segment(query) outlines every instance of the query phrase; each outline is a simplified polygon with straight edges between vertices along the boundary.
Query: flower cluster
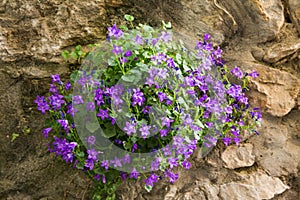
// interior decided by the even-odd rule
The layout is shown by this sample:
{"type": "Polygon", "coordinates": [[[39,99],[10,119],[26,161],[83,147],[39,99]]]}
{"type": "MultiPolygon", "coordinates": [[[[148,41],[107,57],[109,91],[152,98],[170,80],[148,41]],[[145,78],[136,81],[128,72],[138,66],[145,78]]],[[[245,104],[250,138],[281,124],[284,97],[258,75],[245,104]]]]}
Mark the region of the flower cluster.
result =
{"type": "Polygon", "coordinates": [[[48,149],[67,162],[73,162],[75,167],[85,171],[98,184],[95,199],[105,196],[113,198],[114,194],[111,189],[107,192],[108,188],[127,179],[144,179],[146,189],[150,191],[156,182],[165,177],[172,184],[178,179],[179,175],[176,171],[176,167],[182,167],[187,170],[191,168],[190,157],[199,145],[209,151],[220,139],[227,146],[233,143],[238,144],[242,142],[241,137],[244,130],[248,130],[257,133],[254,129],[256,124],[260,124],[262,116],[258,108],[250,108],[246,93],[248,80],[259,75],[254,71],[250,73],[245,73],[238,67],[228,70],[222,59],[222,49],[214,47],[209,34],[204,34],[204,40],[198,42],[193,50],[187,49],[182,42],[174,40],[171,31],[164,26],[160,29],[155,29],[147,25],[141,25],[132,29],[125,28],[121,30],[114,25],[108,29],[108,39],[105,53],[101,48],[87,54],[86,60],[89,65],[84,64],[80,70],[73,73],[69,82],[63,83],[58,75],[53,75],[48,96],[37,96],[35,102],[42,113],[50,112],[51,122],[42,132],[45,137],[52,140],[48,149]],[[230,76],[236,77],[243,84],[234,84],[229,81],[230,76]],[[96,62],[99,55],[103,59],[100,63],[96,62]],[[90,68],[91,63],[100,69],[90,68]],[[74,92],[70,93],[73,86],[74,92]]]}

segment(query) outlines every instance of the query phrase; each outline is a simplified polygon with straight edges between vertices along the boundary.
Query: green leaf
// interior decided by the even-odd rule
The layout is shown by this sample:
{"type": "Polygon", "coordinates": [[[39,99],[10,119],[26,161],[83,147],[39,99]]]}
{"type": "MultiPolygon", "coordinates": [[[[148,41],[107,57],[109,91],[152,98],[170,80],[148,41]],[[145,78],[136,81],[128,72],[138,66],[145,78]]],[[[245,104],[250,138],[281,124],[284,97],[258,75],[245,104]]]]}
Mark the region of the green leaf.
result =
{"type": "Polygon", "coordinates": [[[128,31],[128,27],[124,25],[122,25],[118,27],[120,28],[120,29],[124,31],[128,31]]]}
{"type": "Polygon", "coordinates": [[[72,83],[74,83],[78,74],[78,70],[75,71],[74,70],[70,76],[70,79],[72,83]]]}
{"type": "Polygon", "coordinates": [[[72,50],[71,55],[74,59],[77,59],[78,57],[77,53],[74,51],[73,52],[72,50]]]}
{"type": "Polygon", "coordinates": [[[13,133],[12,136],[11,142],[15,142],[14,141],[18,136],[19,138],[19,134],[17,133],[13,133]]]}
{"type": "Polygon", "coordinates": [[[110,123],[112,122],[108,122],[104,124],[104,128],[105,127],[103,130],[104,134],[104,137],[109,138],[110,138],[116,135],[116,131],[115,126],[110,123]]]}
{"type": "Polygon", "coordinates": [[[75,48],[75,51],[80,51],[82,46],[81,45],[77,45],[75,48]]]}
{"type": "Polygon", "coordinates": [[[85,125],[87,129],[87,130],[92,133],[94,133],[100,126],[98,122],[89,122],[85,125]]]}
{"type": "Polygon", "coordinates": [[[141,72],[135,69],[133,69],[131,70],[124,75],[123,75],[121,79],[125,81],[126,82],[128,82],[136,84],[141,80],[142,74],[141,72]]]}
{"type": "Polygon", "coordinates": [[[172,27],[171,22],[168,22],[167,24],[163,21],[162,20],[163,27],[165,27],[167,29],[171,29],[172,27]]]}
{"type": "Polygon", "coordinates": [[[84,163],[80,162],[79,161],[76,165],[76,168],[81,170],[84,169],[84,163]]]}
{"type": "Polygon", "coordinates": [[[83,158],[85,154],[83,153],[85,152],[79,152],[75,154],[77,155],[77,156],[82,158],[82,156],[83,158]]]}
{"type": "Polygon", "coordinates": [[[128,21],[132,22],[134,19],[134,17],[130,15],[126,14],[125,16],[124,14],[124,18],[128,21]]]}
{"type": "Polygon", "coordinates": [[[149,66],[146,64],[142,63],[138,63],[135,65],[137,65],[140,71],[147,72],[149,71],[149,66]]]}
{"type": "Polygon", "coordinates": [[[144,189],[145,188],[147,192],[150,192],[152,190],[152,186],[146,185],[145,185],[144,189]]]}
{"type": "Polygon", "coordinates": [[[69,51],[65,50],[61,53],[61,55],[64,59],[68,59],[70,56],[70,55],[69,51]]]}
{"type": "Polygon", "coordinates": [[[110,58],[108,60],[108,65],[111,66],[116,66],[117,64],[118,63],[114,60],[116,59],[110,58]]]}
{"type": "Polygon", "coordinates": [[[23,132],[25,136],[29,134],[31,132],[30,127],[26,126],[25,126],[22,131],[23,132]]]}

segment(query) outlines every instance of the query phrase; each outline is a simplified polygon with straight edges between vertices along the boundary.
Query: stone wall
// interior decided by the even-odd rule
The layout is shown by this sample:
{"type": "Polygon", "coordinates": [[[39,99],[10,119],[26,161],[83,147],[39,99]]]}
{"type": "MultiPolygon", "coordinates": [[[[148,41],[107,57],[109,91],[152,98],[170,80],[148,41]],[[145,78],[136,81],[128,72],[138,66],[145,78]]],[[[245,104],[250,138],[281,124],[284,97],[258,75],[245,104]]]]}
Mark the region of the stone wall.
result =
{"type": "Polygon", "coordinates": [[[92,0],[88,1],[74,0],[5,0],[0,2],[0,78],[1,82],[0,93],[0,199],[16,200],[20,199],[90,199],[89,194],[91,184],[82,173],[59,161],[47,153],[46,146],[47,140],[43,139],[40,133],[44,118],[37,112],[33,101],[36,95],[46,93],[50,74],[60,73],[64,78],[68,77],[70,66],[63,61],[59,54],[66,49],[71,49],[78,44],[83,45],[105,39],[106,27],[115,23],[120,24],[124,14],[132,14],[137,19],[135,23],[142,22],[155,26],[159,25],[161,20],[172,22],[175,31],[188,43],[210,32],[215,43],[222,46],[228,66],[242,66],[246,71],[256,69],[261,75],[258,80],[253,81],[249,95],[252,105],[259,105],[263,110],[263,125],[258,136],[246,137],[241,146],[231,146],[227,149],[220,143],[204,160],[197,155],[193,157],[193,168],[188,171],[181,171],[180,179],[172,185],[162,183],[157,185],[151,193],[144,191],[140,183],[132,182],[124,183],[118,192],[118,199],[200,199],[219,200],[262,199],[300,199],[300,53],[300,2],[296,0],[270,0],[266,1],[250,0],[246,1],[236,0],[147,0],[92,0]],[[11,142],[14,133],[20,134],[15,140],[11,142]]]}

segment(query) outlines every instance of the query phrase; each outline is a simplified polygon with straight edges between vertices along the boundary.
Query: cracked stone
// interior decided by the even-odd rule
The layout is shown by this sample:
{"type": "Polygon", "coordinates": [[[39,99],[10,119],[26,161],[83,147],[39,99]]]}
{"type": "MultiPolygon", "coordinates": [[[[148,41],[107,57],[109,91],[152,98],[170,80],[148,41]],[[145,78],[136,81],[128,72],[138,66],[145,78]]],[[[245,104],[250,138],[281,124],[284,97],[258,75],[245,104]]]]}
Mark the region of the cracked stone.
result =
{"type": "Polygon", "coordinates": [[[236,200],[245,199],[249,200],[266,199],[270,199],[274,197],[275,195],[283,193],[286,190],[290,188],[282,182],[279,178],[269,176],[262,172],[255,172],[255,173],[248,176],[244,181],[238,182],[233,182],[221,185],[220,188],[220,195],[221,199],[226,200],[236,200]]]}
{"type": "Polygon", "coordinates": [[[255,157],[253,154],[253,145],[248,143],[244,144],[239,145],[241,146],[230,146],[222,153],[221,157],[225,164],[224,168],[225,167],[230,169],[234,169],[244,167],[248,167],[253,165],[255,161],[255,157]]]}

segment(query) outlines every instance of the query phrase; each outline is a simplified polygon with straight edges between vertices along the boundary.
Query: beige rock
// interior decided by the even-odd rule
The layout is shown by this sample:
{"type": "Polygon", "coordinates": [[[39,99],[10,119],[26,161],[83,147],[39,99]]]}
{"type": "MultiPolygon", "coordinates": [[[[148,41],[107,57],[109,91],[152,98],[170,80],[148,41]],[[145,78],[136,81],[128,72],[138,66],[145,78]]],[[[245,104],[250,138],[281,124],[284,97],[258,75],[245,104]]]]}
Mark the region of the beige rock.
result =
{"type": "Polygon", "coordinates": [[[251,38],[252,42],[262,42],[274,39],[279,32],[281,28],[284,23],[284,9],[282,4],[280,0],[266,1],[249,1],[243,2],[239,0],[233,0],[229,1],[219,1],[233,17],[239,26],[239,30],[241,31],[243,36],[247,38],[251,38]]]}
{"type": "Polygon", "coordinates": [[[251,200],[251,199],[255,200],[262,199],[270,199],[274,197],[275,195],[283,193],[286,190],[290,188],[282,182],[279,178],[276,178],[269,176],[262,172],[256,172],[252,174],[245,180],[240,182],[233,182],[221,185],[220,188],[220,193],[221,199],[226,200],[228,199],[233,200],[238,199],[236,200],[244,199],[251,200]]]}
{"type": "Polygon", "coordinates": [[[285,121],[281,121],[281,120],[275,117],[265,116],[261,128],[259,129],[260,135],[253,137],[249,140],[254,146],[253,151],[256,157],[256,160],[259,166],[260,166],[272,176],[285,176],[289,174],[296,174],[298,170],[298,166],[300,165],[300,145],[299,140],[297,140],[299,132],[300,115],[299,111],[295,110],[290,113],[286,118],[285,121]]]}
{"type": "MultiPolygon", "coordinates": [[[[245,66],[251,66],[252,70],[254,69],[261,75],[256,79],[251,79],[252,84],[251,89],[249,93],[250,102],[255,106],[261,107],[262,111],[270,114],[274,116],[280,117],[284,116],[290,112],[296,105],[296,99],[298,94],[300,90],[300,81],[296,77],[289,73],[258,64],[249,62],[245,62],[240,65],[245,66]]],[[[249,67],[246,71],[250,72],[249,67]]]]}
{"type": "Polygon", "coordinates": [[[224,184],[220,186],[220,192],[219,196],[220,196],[222,200],[239,200],[243,199],[252,200],[256,200],[260,199],[259,196],[259,195],[255,187],[247,184],[239,183],[227,183],[229,184],[224,184]]]}
{"type": "Polygon", "coordinates": [[[221,157],[225,164],[225,167],[230,169],[234,169],[244,167],[248,167],[253,165],[255,161],[255,157],[253,154],[253,145],[248,143],[244,144],[239,145],[241,146],[234,146],[236,145],[230,146],[222,153],[221,157]]]}
{"type": "Polygon", "coordinates": [[[263,58],[263,60],[270,63],[274,63],[280,61],[280,60],[293,54],[299,50],[300,48],[300,39],[294,38],[295,39],[289,38],[289,39],[290,40],[284,41],[281,43],[277,43],[268,49],[266,53],[263,58]]]}
{"type": "Polygon", "coordinates": [[[79,1],[57,1],[53,0],[49,1],[23,1],[18,0],[14,1],[5,1],[4,4],[5,9],[3,13],[0,13],[0,52],[1,60],[6,61],[12,61],[19,60],[26,57],[32,57],[38,60],[57,62],[61,61],[60,52],[66,48],[77,44],[99,39],[103,39],[106,30],[104,25],[105,17],[104,2],[98,0],[85,2],[79,1]]]}

